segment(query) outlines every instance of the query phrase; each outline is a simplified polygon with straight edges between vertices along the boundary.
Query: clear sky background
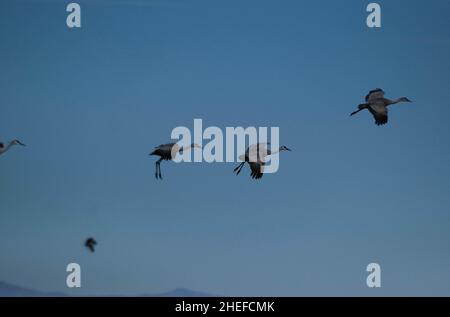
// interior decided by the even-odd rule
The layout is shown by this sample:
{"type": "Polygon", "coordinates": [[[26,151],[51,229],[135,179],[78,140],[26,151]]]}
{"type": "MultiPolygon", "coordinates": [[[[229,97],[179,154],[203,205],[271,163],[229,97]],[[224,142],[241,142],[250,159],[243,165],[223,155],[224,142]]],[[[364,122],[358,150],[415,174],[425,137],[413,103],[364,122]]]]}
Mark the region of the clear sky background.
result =
{"type": "Polygon", "coordinates": [[[0,1],[0,139],[6,141],[17,137],[29,146],[15,148],[0,158],[0,280],[44,291],[61,291],[71,294],[125,294],[155,293],[181,287],[222,295],[450,295],[450,123],[450,1],[378,1],[382,6],[382,29],[370,29],[365,25],[367,1],[274,1],[248,0],[206,1],[82,0],[82,29],[66,28],[67,1],[0,1]],[[163,181],[154,180],[154,157],[147,156],[154,146],[170,141],[170,131],[177,126],[192,127],[194,118],[202,118],[205,126],[280,126],[281,142],[294,150],[281,155],[280,171],[257,182],[250,180],[248,166],[238,178],[231,172],[236,164],[180,164],[162,163],[163,181]],[[348,117],[370,89],[382,87],[390,98],[406,96],[415,102],[391,107],[389,126],[377,127],[368,112],[348,117]],[[65,284],[67,263],[76,262],[82,266],[82,290],[69,290],[65,284]],[[382,289],[373,290],[366,288],[366,265],[377,261],[382,267],[382,289]],[[89,254],[81,244],[91,234],[99,241],[97,253],[89,254]]]}

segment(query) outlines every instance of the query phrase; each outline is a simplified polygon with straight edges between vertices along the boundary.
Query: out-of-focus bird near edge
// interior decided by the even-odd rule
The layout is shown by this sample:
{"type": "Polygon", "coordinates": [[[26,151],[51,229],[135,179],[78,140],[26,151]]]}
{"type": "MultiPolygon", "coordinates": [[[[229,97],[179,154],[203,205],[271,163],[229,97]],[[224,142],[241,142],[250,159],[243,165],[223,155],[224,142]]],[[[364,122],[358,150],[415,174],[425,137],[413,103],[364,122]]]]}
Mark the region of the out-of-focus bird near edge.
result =
{"type": "Polygon", "coordinates": [[[370,91],[368,95],[365,98],[366,103],[361,104],[358,106],[358,110],[349,115],[352,116],[356,114],[365,109],[369,110],[373,116],[377,125],[383,125],[388,123],[388,106],[396,104],[403,102],[413,102],[406,97],[402,97],[395,100],[391,100],[384,97],[384,91],[378,87],[377,89],[370,91]]]}
{"type": "Polygon", "coordinates": [[[264,173],[265,157],[284,151],[292,151],[288,148],[286,146],[282,146],[278,149],[273,151],[267,148],[268,143],[259,143],[250,146],[246,151],[245,155],[242,155],[238,158],[242,161],[234,170],[235,175],[239,175],[245,163],[249,164],[251,171],[250,176],[254,179],[261,179],[264,173]]]}
{"type": "Polygon", "coordinates": [[[201,146],[197,144],[192,144],[188,146],[182,147],[176,143],[170,143],[166,144],[162,144],[156,147],[149,155],[159,156],[161,158],[155,162],[155,177],[158,179],[162,179],[161,171],[160,166],[161,161],[166,160],[166,161],[173,160],[177,154],[177,153],[181,153],[188,150],[192,148],[201,148],[201,146]]]}
{"type": "Polygon", "coordinates": [[[84,245],[92,252],[95,252],[95,246],[97,245],[97,241],[93,238],[91,237],[86,240],[84,245]]]}
{"type": "Polygon", "coordinates": [[[22,142],[16,139],[12,141],[7,145],[5,146],[6,145],[2,142],[0,142],[0,155],[1,155],[8,151],[12,146],[16,145],[25,146],[22,142]]]}

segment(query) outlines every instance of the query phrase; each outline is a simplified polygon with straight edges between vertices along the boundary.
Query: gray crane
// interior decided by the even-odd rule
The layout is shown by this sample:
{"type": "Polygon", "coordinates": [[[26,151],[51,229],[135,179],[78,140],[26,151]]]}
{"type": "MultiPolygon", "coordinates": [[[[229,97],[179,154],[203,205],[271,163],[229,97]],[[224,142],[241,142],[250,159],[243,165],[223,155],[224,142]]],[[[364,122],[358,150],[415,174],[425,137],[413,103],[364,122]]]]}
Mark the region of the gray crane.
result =
{"type": "Polygon", "coordinates": [[[8,151],[12,146],[16,145],[25,146],[22,142],[16,139],[12,141],[7,145],[6,145],[2,142],[0,142],[0,155],[1,155],[8,151]]]}
{"type": "Polygon", "coordinates": [[[402,97],[395,100],[391,100],[384,97],[384,91],[379,88],[369,92],[365,99],[366,103],[361,104],[358,106],[358,110],[350,114],[351,117],[356,114],[365,109],[367,109],[373,116],[377,125],[383,125],[388,123],[388,106],[396,104],[403,102],[413,102],[406,97],[402,97]]]}
{"type": "Polygon", "coordinates": [[[246,151],[245,155],[241,155],[239,158],[242,162],[234,170],[235,175],[239,175],[246,162],[250,165],[251,172],[250,176],[254,179],[258,180],[262,178],[264,173],[264,169],[265,161],[266,157],[283,151],[292,151],[288,148],[286,146],[282,146],[278,149],[273,151],[267,148],[268,143],[259,143],[250,146],[246,151]]]}
{"type": "Polygon", "coordinates": [[[149,155],[154,156],[158,156],[161,158],[155,162],[155,175],[156,179],[162,179],[161,171],[160,166],[161,161],[165,160],[167,161],[172,160],[176,157],[177,153],[182,153],[192,148],[201,148],[201,146],[196,144],[192,144],[188,146],[182,147],[176,143],[171,143],[167,144],[162,144],[156,147],[149,155]]]}

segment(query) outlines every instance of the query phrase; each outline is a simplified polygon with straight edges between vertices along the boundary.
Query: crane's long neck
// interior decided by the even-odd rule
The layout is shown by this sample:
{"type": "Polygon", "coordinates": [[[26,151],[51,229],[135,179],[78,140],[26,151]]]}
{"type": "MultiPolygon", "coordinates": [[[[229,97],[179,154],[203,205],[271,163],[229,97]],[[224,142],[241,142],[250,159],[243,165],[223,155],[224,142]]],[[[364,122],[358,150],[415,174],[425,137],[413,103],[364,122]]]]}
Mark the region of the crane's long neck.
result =
{"type": "Polygon", "coordinates": [[[399,98],[394,100],[386,99],[387,100],[386,104],[387,106],[397,104],[403,101],[402,98],[399,98]]]}
{"type": "Polygon", "coordinates": [[[270,155],[273,155],[281,152],[280,149],[275,149],[277,150],[270,151],[270,155]]]}
{"type": "Polygon", "coordinates": [[[268,155],[273,155],[281,152],[281,150],[280,149],[276,149],[274,150],[269,152],[268,155]]]}
{"type": "Polygon", "coordinates": [[[192,147],[192,145],[187,145],[189,146],[185,146],[181,148],[180,147],[180,151],[187,151],[191,149],[192,147]]]}

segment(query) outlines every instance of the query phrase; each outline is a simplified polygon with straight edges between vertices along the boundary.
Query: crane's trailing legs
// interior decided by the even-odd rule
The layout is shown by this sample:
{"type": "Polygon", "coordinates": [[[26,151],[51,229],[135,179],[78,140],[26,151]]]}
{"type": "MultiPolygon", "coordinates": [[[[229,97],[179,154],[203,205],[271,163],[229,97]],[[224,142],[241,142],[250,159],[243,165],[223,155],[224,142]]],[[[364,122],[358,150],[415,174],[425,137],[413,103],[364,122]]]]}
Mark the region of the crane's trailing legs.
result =
{"type": "Polygon", "coordinates": [[[366,104],[361,104],[358,106],[358,110],[351,113],[350,116],[352,116],[367,108],[369,106],[366,104]]]}
{"type": "Polygon", "coordinates": [[[160,158],[160,159],[156,161],[155,166],[156,170],[155,168],[155,175],[156,179],[162,179],[161,169],[160,168],[160,164],[163,159],[164,158],[160,158]]]}
{"type": "Polygon", "coordinates": [[[236,173],[236,175],[239,175],[241,171],[245,164],[245,162],[240,163],[234,170],[234,173],[236,173]]]}

